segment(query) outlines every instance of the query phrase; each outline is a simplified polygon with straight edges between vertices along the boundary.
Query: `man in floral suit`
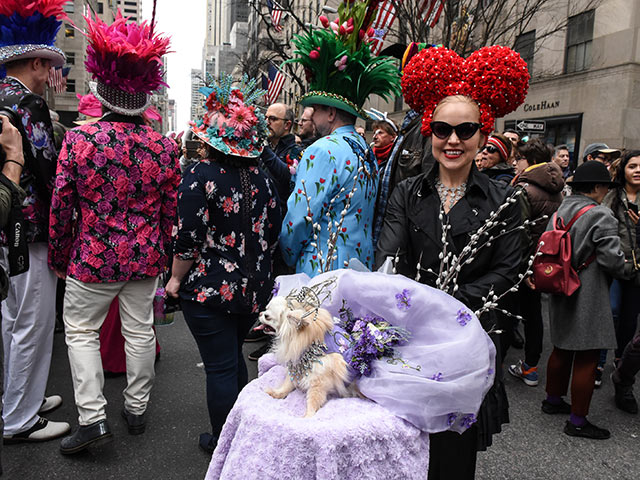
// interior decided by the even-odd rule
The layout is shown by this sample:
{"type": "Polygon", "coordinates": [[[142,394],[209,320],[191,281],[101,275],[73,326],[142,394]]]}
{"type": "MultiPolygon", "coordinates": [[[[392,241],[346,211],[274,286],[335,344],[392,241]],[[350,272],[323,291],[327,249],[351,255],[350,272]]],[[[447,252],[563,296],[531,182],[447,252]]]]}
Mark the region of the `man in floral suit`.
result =
{"type": "Polygon", "coordinates": [[[95,123],[89,123],[66,133],[59,159],[51,210],[49,263],[59,276],[67,279],[63,315],[80,428],[61,441],[61,454],[72,454],[83,450],[95,443],[109,440],[112,435],[106,420],[106,401],[102,392],[104,380],[100,354],[99,331],[113,299],[118,295],[126,356],[127,376],[122,417],[126,420],[130,435],[143,433],[146,425],[145,414],[154,377],[155,343],[152,308],[159,275],[164,271],[176,209],[179,169],[177,144],[146,126],[141,115],[148,107],[150,93],[162,84],[162,69],[159,59],[167,52],[169,40],[158,35],[151,37],[149,25],[128,23],[119,15],[110,27],[98,19],[86,21],[89,41],[87,67],[96,80],[89,86],[107,112],[95,123]]]}

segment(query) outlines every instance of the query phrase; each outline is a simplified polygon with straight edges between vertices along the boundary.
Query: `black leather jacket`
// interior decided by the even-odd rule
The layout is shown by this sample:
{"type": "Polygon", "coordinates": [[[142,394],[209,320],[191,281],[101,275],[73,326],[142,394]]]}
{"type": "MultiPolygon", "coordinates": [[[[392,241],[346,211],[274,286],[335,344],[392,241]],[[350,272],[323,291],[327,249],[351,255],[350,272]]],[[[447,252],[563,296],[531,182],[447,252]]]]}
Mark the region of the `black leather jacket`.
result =
{"type": "MultiPolygon", "coordinates": [[[[430,172],[403,181],[395,188],[387,207],[384,223],[377,246],[376,262],[379,267],[387,257],[399,256],[397,272],[415,279],[418,261],[421,266],[421,282],[435,287],[435,275],[427,273],[428,268],[438,273],[440,264],[439,253],[443,250],[442,237],[442,226],[439,220],[440,200],[435,185],[439,164],[436,163],[430,172]]],[[[458,278],[459,289],[454,296],[474,310],[482,305],[481,298],[487,295],[491,287],[499,294],[511,287],[517,279],[520,256],[520,235],[518,230],[496,238],[489,247],[482,248],[476,253],[473,262],[463,267],[458,278]]],[[[492,211],[496,211],[511,192],[511,188],[482,174],[472,165],[464,197],[455,204],[448,215],[452,227],[449,233],[449,250],[459,253],[469,241],[471,235],[481,227],[492,211]]],[[[511,230],[520,224],[519,204],[515,202],[504,210],[500,218],[507,225],[495,227],[496,234],[502,229],[511,230]]]]}

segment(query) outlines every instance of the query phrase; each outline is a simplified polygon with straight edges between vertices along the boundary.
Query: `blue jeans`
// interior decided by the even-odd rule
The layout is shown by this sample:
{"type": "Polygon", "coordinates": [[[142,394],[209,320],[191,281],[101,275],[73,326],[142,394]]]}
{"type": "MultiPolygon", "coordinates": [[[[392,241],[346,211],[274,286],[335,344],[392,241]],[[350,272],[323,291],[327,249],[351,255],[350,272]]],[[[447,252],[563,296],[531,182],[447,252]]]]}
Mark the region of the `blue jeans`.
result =
{"type": "Polygon", "coordinates": [[[242,345],[246,335],[256,319],[257,315],[247,315],[229,314],[216,310],[195,302],[182,300],[181,304],[186,322],[198,346],[206,374],[206,385],[207,403],[213,436],[218,438],[227,416],[234,404],[240,391],[248,383],[248,375],[242,352],[242,345]]]}

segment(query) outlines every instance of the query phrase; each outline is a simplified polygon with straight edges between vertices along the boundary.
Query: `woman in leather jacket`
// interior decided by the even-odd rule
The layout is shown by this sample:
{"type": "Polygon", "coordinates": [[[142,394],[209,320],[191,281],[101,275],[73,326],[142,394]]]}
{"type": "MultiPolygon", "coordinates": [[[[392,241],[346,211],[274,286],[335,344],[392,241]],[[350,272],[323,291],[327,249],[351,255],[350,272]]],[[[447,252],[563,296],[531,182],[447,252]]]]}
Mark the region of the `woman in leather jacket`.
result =
{"type": "MultiPolygon", "coordinates": [[[[471,237],[506,200],[512,190],[500,182],[492,180],[478,171],[474,161],[475,153],[485,144],[485,137],[480,130],[480,112],[477,104],[468,96],[455,95],[444,98],[434,110],[431,125],[432,152],[436,162],[430,171],[404,181],[397,186],[389,200],[376,254],[376,261],[379,266],[389,257],[396,259],[396,272],[415,279],[420,267],[420,282],[436,287],[436,276],[427,271],[439,272],[441,261],[439,257],[444,247],[442,240],[443,223],[451,225],[447,237],[447,250],[459,254],[471,237]]],[[[446,478],[467,479],[475,476],[476,452],[490,446],[492,434],[500,431],[502,423],[508,422],[508,404],[502,380],[501,366],[496,364],[496,379],[494,385],[485,397],[476,423],[462,435],[450,431],[431,435],[429,479],[446,478]]],[[[491,288],[498,295],[512,287],[516,281],[520,259],[520,244],[519,231],[514,230],[520,223],[519,207],[516,201],[503,210],[499,219],[506,233],[493,239],[487,246],[478,250],[472,262],[464,265],[459,273],[456,290],[453,295],[473,310],[480,309],[491,288]]],[[[495,328],[495,316],[485,313],[480,319],[487,332],[495,328]]],[[[497,335],[491,334],[495,344],[497,335]]]]}

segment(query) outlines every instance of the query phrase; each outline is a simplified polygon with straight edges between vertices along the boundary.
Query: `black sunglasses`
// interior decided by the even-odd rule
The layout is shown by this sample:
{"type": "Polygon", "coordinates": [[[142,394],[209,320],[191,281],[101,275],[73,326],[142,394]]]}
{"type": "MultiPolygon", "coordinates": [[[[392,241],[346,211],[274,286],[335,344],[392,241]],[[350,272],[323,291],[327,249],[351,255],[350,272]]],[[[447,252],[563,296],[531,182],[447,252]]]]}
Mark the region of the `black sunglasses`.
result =
{"type": "Polygon", "coordinates": [[[433,135],[440,139],[445,139],[449,137],[455,129],[457,137],[462,140],[467,140],[474,136],[477,131],[481,128],[481,123],[466,122],[453,126],[445,122],[437,121],[430,122],[430,124],[433,135]]]}
{"type": "Polygon", "coordinates": [[[481,151],[486,151],[490,154],[493,154],[498,152],[499,151],[498,148],[493,145],[485,145],[482,149],[481,151]]]}

